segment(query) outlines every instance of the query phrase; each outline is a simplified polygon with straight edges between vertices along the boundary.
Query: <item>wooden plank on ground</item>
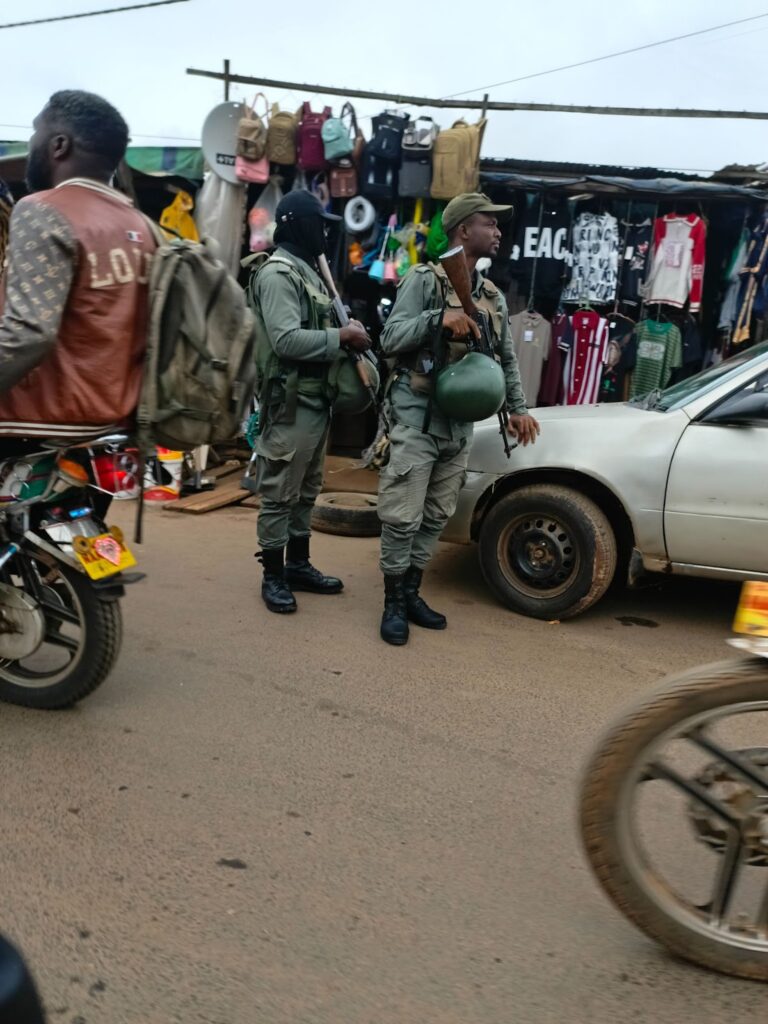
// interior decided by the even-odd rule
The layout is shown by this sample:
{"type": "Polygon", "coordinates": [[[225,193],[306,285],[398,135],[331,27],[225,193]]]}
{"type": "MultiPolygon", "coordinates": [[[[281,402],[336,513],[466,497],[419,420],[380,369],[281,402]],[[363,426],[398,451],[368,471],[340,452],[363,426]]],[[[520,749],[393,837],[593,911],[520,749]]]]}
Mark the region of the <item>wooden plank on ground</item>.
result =
{"type": "Polygon", "coordinates": [[[260,496],[251,494],[240,503],[240,507],[257,509],[260,508],[260,496]]]}
{"type": "Polygon", "coordinates": [[[242,474],[238,473],[220,480],[213,491],[204,492],[166,503],[163,507],[167,510],[197,515],[242,502],[249,496],[249,492],[241,487],[242,474]]]}

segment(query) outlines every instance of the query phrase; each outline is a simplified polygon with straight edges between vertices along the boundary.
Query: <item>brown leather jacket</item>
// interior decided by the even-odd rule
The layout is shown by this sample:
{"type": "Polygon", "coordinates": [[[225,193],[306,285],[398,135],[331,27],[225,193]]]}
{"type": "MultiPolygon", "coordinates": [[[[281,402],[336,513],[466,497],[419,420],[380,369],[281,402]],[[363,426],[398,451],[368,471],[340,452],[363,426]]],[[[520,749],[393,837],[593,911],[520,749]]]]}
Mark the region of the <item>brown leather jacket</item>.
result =
{"type": "Polygon", "coordinates": [[[89,437],[131,420],[138,402],[147,329],[149,265],[156,245],[148,223],[126,197],[106,186],[82,178],[21,200],[12,213],[4,311],[0,324],[0,435],[68,437],[89,437]]]}

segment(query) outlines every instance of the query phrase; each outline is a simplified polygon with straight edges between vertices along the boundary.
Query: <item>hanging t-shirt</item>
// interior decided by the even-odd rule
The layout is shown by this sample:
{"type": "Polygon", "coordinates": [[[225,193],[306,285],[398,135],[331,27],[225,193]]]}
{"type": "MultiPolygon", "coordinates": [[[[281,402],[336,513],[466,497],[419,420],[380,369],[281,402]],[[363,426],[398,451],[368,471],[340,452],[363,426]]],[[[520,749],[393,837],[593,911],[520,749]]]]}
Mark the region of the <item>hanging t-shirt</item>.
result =
{"type": "Polygon", "coordinates": [[[610,214],[581,213],[575,224],[573,235],[573,270],[571,280],[562,295],[562,302],[605,304],[614,301],[617,288],[619,241],[618,220],[610,214]]]}
{"type": "Polygon", "coordinates": [[[563,376],[565,405],[577,405],[597,403],[609,338],[608,321],[593,310],[583,310],[575,313],[571,318],[572,334],[566,357],[563,376]]]}
{"type": "Polygon", "coordinates": [[[564,395],[563,376],[563,363],[565,354],[570,348],[573,333],[571,323],[571,318],[565,313],[555,314],[552,324],[552,338],[549,357],[544,370],[537,403],[537,407],[550,407],[562,404],[564,395]]]}
{"type": "Polygon", "coordinates": [[[621,274],[620,299],[629,305],[635,306],[641,304],[643,293],[642,287],[645,281],[652,241],[653,226],[650,218],[638,224],[622,222],[622,230],[625,234],[623,260],[621,274]]]}
{"type": "Polygon", "coordinates": [[[657,218],[654,228],[653,256],[646,292],[646,301],[651,304],[662,303],[682,308],[690,298],[690,311],[695,312],[700,309],[703,283],[706,245],[706,224],[696,213],[683,216],[672,214],[657,218]]]}
{"type": "Polygon", "coordinates": [[[518,292],[526,297],[530,294],[535,265],[534,298],[557,300],[567,277],[570,260],[569,245],[570,220],[567,207],[542,200],[544,205],[542,210],[538,201],[526,208],[519,223],[510,259],[510,271],[518,282],[518,292]]]}
{"type": "Polygon", "coordinates": [[[523,389],[529,408],[536,403],[540,388],[544,362],[549,359],[552,339],[552,325],[538,313],[525,311],[510,318],[510,330],[514,349],[517,359],[523,389]]]}
{"type": "Polygon", "coordinates": [[[635,332],[637,343],[637,360],[632,379],[631,394],[633,398],[667,386],[674,370],[682,365],[682,344],[681,333],[676,324],[645,320],[637,325],[635,332]]]}
{"type": "Polygon", "coordinates": [[[637,343],[634,337],[635,322],[626,317],[612,314],[608,318],[609,340],[599,394],[599,402],[619,402],[623,400],[626,374],[634,369],[636,359],[637,343]]]}

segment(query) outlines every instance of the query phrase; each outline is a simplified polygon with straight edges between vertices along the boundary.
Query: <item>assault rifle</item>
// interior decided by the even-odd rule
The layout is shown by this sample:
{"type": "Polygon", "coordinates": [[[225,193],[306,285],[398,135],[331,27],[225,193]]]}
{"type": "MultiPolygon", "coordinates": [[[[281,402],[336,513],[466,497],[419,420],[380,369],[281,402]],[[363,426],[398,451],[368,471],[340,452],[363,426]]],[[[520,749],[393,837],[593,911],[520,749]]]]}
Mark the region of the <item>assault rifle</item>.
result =
{"type": "MultiPolygon", "coordinates": [[[[341,327],[349,326],[350,320],[349,316],[336,287],[325,254],[320,254],[317,259],[318,266],[332,300],[333,306],[341,327]]],[[[371,397],[374,410],[378,408],[378,397],[368,374],[366,361],[362,354],[349,348],[347,354],[354,363],[361,382],[371,397]]]]}
{"type": "MultiPolygon", "coordinates": [[[[458,246],[441,255],[440,260],[449,281],[466,315],[476,323],[480,332],[480,343],[476,342],[474,336],[470,335],[468,342],[470,349],[481,352],[493,359],[495,358],[490,328],[486,315],[476,305],[472,297],[472,284],[465,253],[462,246],[458,246]]],[[[498,413],[499,424],[506,457],[510,459],[512,449],[509,442],[507,425],[509,414],[506,400],[498,413]]]]}

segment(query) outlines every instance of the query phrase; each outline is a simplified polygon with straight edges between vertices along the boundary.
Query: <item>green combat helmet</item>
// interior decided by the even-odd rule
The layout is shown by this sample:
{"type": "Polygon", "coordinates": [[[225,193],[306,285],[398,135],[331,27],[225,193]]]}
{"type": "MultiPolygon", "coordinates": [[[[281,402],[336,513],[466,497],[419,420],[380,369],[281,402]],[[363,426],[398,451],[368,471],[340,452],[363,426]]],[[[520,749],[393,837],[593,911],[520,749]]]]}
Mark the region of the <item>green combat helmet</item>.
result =
{"type": "MultiPolygon", "coordinates": [[[[355,415],[365,411],[372,403],[371,393],[363,386],[355,363],[346,353],[333,364],[329,374],[328,384],[332,393],[336,393],[332,405],[334,413],[355,415]]],[[[368,378],[374,392],[378,393],[380,382],[380,376],[374,360],[364,355],[368,378]]]]}
{"type": "Polygon", "coordinates": [[[503,370],[496,361],[483,353],[470,352],[458,361],[445,368],[438,374],[435,396],[437,406],[446,417],[461,422],[478,422],[497,414],[504,404],[506,396],[506,385],[503,370]]]}

